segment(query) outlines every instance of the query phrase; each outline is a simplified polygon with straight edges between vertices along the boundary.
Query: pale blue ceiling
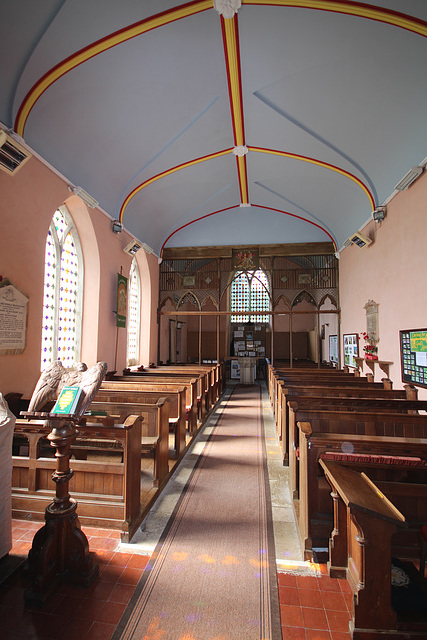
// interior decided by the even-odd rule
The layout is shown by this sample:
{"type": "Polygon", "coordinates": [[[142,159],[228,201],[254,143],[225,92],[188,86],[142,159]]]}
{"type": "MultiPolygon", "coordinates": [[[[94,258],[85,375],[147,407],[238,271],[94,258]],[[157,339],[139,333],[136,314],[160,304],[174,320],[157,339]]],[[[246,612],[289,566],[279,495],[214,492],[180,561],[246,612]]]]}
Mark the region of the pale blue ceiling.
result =
{"type": "MultiPolygon", "coordinates": [[[[421,35],[376,20],[311,9],[243,4],[238,13],[245,145],[304,156],[338,167],[364,183],[379,206],[388,198],[403,175],[427,156],[427,87],[425,67],[427,39],[421,35]]],[[[81,64],[49,87],[36,103],[27,120],[24,141],[74,184],[84,188],[112,218],[117,218],[124,199],[140,183],[181,164],[234,146],[234,141],[220,17],[213,8],[133,38],[81,64]]],[[[231,153],[178,171],[141,190],[125,208],[124,227],[158,253],[168,237],[167,246],[187,246],[327,241],[332,237],[338,247],[371,216],[371,202],[354,180],[323,166],[250,150],[246,157],[249,203],[258,206],[241,207],[236,159],[231,153]]],[[[136,22],[182,4],[168,0],[41,0],[0,0],[2,35],[0,46],[0,121],[13,130],[17,112],[28,91],[47,71],[82,48],[136,22]]],[[[399,11],[427,22],[427,3],[423,0],[373,0],[368,4],[399,11]]]]}

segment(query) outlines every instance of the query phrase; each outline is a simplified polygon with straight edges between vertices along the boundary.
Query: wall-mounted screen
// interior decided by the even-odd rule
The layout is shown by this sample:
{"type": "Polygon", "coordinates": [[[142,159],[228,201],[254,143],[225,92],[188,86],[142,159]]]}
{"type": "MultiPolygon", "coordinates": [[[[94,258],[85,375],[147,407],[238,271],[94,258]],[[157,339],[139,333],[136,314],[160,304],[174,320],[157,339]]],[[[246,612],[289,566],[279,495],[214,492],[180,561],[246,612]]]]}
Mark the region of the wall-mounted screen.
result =
{"type": "Polygon", "coordinates": [[[413,384],[417,386],[427,387],[427,329],[419,329],[415,330],[404,330],[400,331],[401,361],[402,377],[402,381],[413,384]]]}

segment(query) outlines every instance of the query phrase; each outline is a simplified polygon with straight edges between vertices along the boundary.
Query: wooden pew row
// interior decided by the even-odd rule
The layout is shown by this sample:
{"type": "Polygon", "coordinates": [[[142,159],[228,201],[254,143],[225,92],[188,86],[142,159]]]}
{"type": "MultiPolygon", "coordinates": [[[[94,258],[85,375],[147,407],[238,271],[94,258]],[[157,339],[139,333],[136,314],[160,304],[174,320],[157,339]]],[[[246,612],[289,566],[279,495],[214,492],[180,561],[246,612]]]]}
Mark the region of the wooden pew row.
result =
{"type": "Polygon", "coordinates": [[[276,423],[276,427],[279,439],[281,438],[281,442],[284,464],[287,465],[290,451],[289,434],[289,410],[287,400],[288,396],[293,397],[298,396],[298,392],[315,395],[322,395],[326,391],[331,390],[335,391],[336,395],[355,397],[362,397],[367,391],[367,394],[377,392],[379,398],[384,390],[391,391],[391,381],[384,379],[382,383],[368,382],[364,382],[365,378],[360,378],[361,382],[355,384],[347,381],[345,383],[337,382],[333,384],[310,379],[303,383],[293,381],[287,382],[280,381],[280,391],[277,396],[276,423]]]}
{"type": "MultiPolygon", "coordinates": [[[[130,415],[121,424],[110,417],[103,418],[105,424],[89,421],[79,426],[75,449],[79,452],[83,446],[90,447],[91,442],[103,442],[106,449],[118,453],[107,461],[85,460],[72,460],[71,464],[74,474],[70,482],[70,491],[78,503],[78,516],[83,525],[119,529],[123,542],[128,542],[139,526],[145,512],[153,502],[160,489],[154,487],[154,477],[151,490],[141,499],[141,444],[144,440],[141,434],[142,416],[130,415]]],[[[43,521],[46,507],[52,502],[55,492],[51,476],[56,467],[54,452],[46,440],[49,430],[44,425],[44,420],[26,420],[18,418],[15,425],[15,454],[13,458],[12,487],[12,517],[43,521]],[[28,445],[28,455],[15,455],[21,444],[28,445]]]]}
{"type": "Polygon", "coordinates": [[[174,378],[181,376],[193,375],[202,379],[201,389],[199,395],[205,397],[205,410],[209,411],[215,403],[219,397],[220,381],[222,377],[224,369],[221,365],[206,365],[202,366],[188,365],[168,365],[166,366],[160,366],[147,369],[143,368],[129,369],[124,370],[124,375],[139,376],[143,377],[148,376],[164,376],[174,378]]]}
{"type": "Polygon", "coordinates": [[[385,389],[380,387],[368,388],[361,388],[333,386],[314,386],[306,387],[302,385],[294,386],[282,387],[278,400],[278,413],[276,422],[277,434],[281,447],[285,466],[289,464],[289,452],[291,448],[292,437],[289,433],[289,402],[309,397],[336,398],[374,399],[389,400],[407,400],[416,401],[418,397],[418,393],[415,387],[408,385],[402,390],[385,389]]]}
{"type": "MultiPolygon", "coordinates": [[[[297,379],[312,377],[318,380],[322,379],[325,383],[330,378],[337,380],[341,378],[347,379],[351,381],[360,377],[360,373],[346,372],[342,370],[327,368],[322,368],[318,369],[314,367],[298,368],[279,368],[269,365],[268,370],[268,384],[270,400],[273,406],[277,392],[277,385],[279,380],[288,379],[292,378],[297,379]]],[[[374,380],[371,373],[365,380],[370,382],[374,380]]]]}
{"type": "MultiPolygon", "coordinates": [[[[280,398],[280,387],[286,386],[309,385],[344,385],[362,388],[367,385],[373,384],[380,387],[381,383],[375,383],[372,373],[365,377],[359,377],[350,373],[346,373],[337,370],[335,373],[312,370],[314,371],[307,370],[303,373],[299,372],[289,372],[285,374],[278,374],[274,375],[274,381],[272,384],[272,394],[271,399],[273,410],[276,416],[278,410],[277,403],[280,398]]],[[[384,388],[392,389],[392,382],[387,379],[383,379],[382,384],[384,388]]]]}
{"type": "Polygon", "coordinates": [[[299,445],[298,458],[290,458],[295,461],[295,468],[290,465],[290,489],[300,538],[305,558],[310,560],[313,556],[313,548],[326,548],[327,533],[331,518],[329,499],[325,500],[324,483],[319,475],[318,461],[325,452],[331,452],[340,459],[360,466],[364,465],[370,469],[370,477],[379,480],[385,475],[389,481],[407,482],[412,481],[416,484],[426,485],[427,433],[427,417],[420,415],[396,414],[391,413],[314,411],[295,411],[296,419],[299,430],[299,445]]]}
{"type": "MultiPolygon", "coordinates": [[[[427,401],[404,399],[393,399],[388,396],[368,398],[363,395],[356,397],[350,397],[302,396],[300,395],[287,401],[288,410],[289,463],[291,476],[294,472],[295,466],[295,456],[299,446],[299,433],[296,423],[296,414],[300,415],[300,411],[330,411],[367,413],[372,412],[417,414],[418,412],[427,410],[427,401]]],[[[331,431],[335,430],[331,424],[331,431]]]]}
{"type": "MultiPolygon", "coordinates": [[[[159,365],[150,370],[165,372],[166,376],[168,373],[182,373],[187,374],[190,372],[198,373],[207,371],[210,378],[210,385],[212,388],[212,397],[214,402],[219,398],[223,391],[225,378],[225,362],[221,363],[196,365],[192,364],[159,365]]],[[[147,368],[142,370],[146,372],[147,368]]]]}
{"type": "Polygon", "coordinates": [[[140,383],[122,383],[108,382],[102,384],[95,397],[93,402],[117,402],[132,403],[136,402],[149,403],[155,402],[166,395],[170,403],[169,409],[170,413],[169,418],[169,426],[173,429],[175,437],[174,446],[176,454],[179,457],[186,448],[186,390],[185,386],[173,387],[170,389],[160,386],[156,388],[146,385],[145,389],[140,383]]]}
{"type": "Polygon", "coordinates": [[[191,401],[192,412],[195,405],[196,421],[204,422],[206,416],[207,396],[207,392],[206,377],[193,374],[189,375],[184,375],[168,376],[157,374],[147,374],[141,375],[137,375],[126,375],[122,376],[118,375],[110,376],[106,376],[106,381],[123,382],[142,382],[156,385],[165,384],[190,387],[192,389],[187,393],[192,395],[190,398],[187,394],[187,407],[191,401]]]}

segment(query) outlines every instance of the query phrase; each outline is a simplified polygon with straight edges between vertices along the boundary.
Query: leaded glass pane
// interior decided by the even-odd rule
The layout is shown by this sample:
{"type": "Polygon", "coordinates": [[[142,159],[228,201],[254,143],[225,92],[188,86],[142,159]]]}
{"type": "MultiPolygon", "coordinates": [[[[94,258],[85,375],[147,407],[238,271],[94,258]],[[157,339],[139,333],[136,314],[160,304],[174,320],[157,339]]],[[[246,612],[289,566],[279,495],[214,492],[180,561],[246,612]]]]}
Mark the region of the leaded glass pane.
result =
{"type": "Polygon", "coordinates": [[[129,297],[128,320],[127,347],[127,359],[128,365],[138,364],[139,358],[139,342],[140,320],[140,286],[138,268],[135,261],[133,261],[130,275],[129,286],[129,297]]]}
{"type": "MultiPolygon", "coordinates": [[[[269,311],[270,309],[269,285],[267,276],[264,271],[258,270],[253,276],[251,282],[251,310],[262,311],[269,311]]],[[[251,322],[269,322],[269,315],[255,315],[257,316],[251,316],[251,322]]]]}
{"type": "Polygon", "coordinates": [[[51,229],[49,230],[46,243],[45,258],[44,289],[43,312],[41,368],[45,369],[47,365],[53,361],[54,357],[55,316],[55,300],[57,276],[56,257],[56,249],[51,229]]]}
{"type": "MultiPolygon", "coordinates": [[[[239,272],[233,281],[231,287],[231,300],[230,311],[245,311],[249,310],[250,300],[250,294],[249,281],[246,272],[239,272]]],[[[249,316],[233,315],[231,317],[231,322],[249,322],[249,316]]]]}
{"type": "Polygon", "coordinates": [[[47,365],[56,359],[60,359],[65,367],[71,367],[78,358],[79,334],[77,324],[80,320],[79,307],[79,282],[81,274],[77,250],[71,229],[72,225],[61,211],[57,210],[53,217],[46,241],[42,339],[41,370],[45,369],[47,365]]]}
{"type": "Polygon", "coordinates": [[[71,367],[76,359],[76,316],[78,289],[78,262],[76,250],[71,233],[67,233],[61,254],[61,263],[60,284],[58,316],[58,359],[60,359],[65,367],[71,367]]]}
{"type": "MultiPolygon", "coordinates": [[[[232,283],[230,297],[230,310],[233,311],[270,311],[269,282],[266,274],[262,269],[256,272],[251,271],[238,273],[232,283]]],[[[258,322],[269,322],[269,314],[258,314],[256,315],[242,315],[244,316],[231,315],[231,323],[240,322],[258,322]]]]}

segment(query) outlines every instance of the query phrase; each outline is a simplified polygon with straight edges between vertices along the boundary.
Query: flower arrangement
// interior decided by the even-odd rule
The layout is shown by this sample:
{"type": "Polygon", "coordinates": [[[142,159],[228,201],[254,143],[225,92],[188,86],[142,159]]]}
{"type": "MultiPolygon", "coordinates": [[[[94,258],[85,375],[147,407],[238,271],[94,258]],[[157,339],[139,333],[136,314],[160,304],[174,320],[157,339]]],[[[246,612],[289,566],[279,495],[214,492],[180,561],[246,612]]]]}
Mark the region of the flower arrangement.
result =
{"type": "Polygon", "coordinates": [[[375,334],[369,334],[366,332],[362,332],[361,335],[365,341],[365,345],[363,346],[363,350],[365,353],[365,359],[373,359],[375,360],[379,358],[377,354],[378,350],[377,343],[378,341],[375,334]]]}

